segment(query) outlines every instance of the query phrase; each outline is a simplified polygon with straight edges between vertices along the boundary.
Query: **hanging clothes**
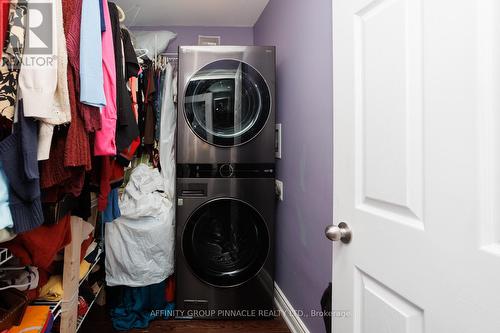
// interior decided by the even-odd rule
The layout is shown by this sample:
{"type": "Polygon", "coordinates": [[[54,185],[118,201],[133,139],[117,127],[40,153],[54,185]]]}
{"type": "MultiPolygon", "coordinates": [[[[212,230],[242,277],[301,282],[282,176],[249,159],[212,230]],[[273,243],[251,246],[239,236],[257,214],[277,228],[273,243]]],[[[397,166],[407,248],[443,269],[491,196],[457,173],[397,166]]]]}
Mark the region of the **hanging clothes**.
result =
{"type": "MultiPolygon", "coordinates": [[[[130,49],[133,49],[130,39],[125,36],[122,39],[122,30],[120,26],[119,15],[117,5],[111,2],[109,4],[114,43],[115,56],[116,74],[117,104],[116,142],[118,152],[128,148],[132,142],[139,134],[137,123],[133,114],[130,95],[125,84],[128,80],[126,68],[126,61],[130,62],[130,49]],[[127,52],[123,52],[126,48],[127,52]],[[128,55],[128,59],[124,58],[128,55]]],[[[137,59],[134,53],[133,59],[137,59]]]]}
{"type": "Polygon", "coordinates": [[[124,61],[125,77],[128,80],[127,93],[131,102],[131,117],[127,120],[132,123],[133,129],[129,125],[126,132],[128,140],[134,136],[133,140],[127,148],[119,151],[116,161],[124,167],[128,166],[141,142],[139,134],[137,100],[137,93],[136,89],[137,85],[137,77],[141,69],[131,41],[130,35],[127,29],[122,29],[124,61]]]}
{"type": "Polygon", "coordinates": [[[63,0],[62,4],[63,22],[68,60],[66,70],[70,117],[71,121],[68,126],[59,126],[53,130],[50,154],[50,159],[41,162],[41,184],[45,191],[50,193],[49,197],[56,199],[67,192],[79,197],[83,187],[86,170],[91,170],[91,157],[89,136],[86,127],[85,119],[90,120],[91,116],[84,117],[84,112],[90,111],[82,108],[78,98],[79,78],[78,72],[79,66],[81,0],[63,0]]]}
{"type": "Polygon", "coordinates": [[[100,4],[98,0],[85,0],[82,5],[82,13],[80,43],[80,102],[93,106],[102,107],[106,105],[106,101],[104,91],[104,83],[102,67],[102,40],[100,4]]]}
{"type": "Polygon", "coordinates": [[[119,187],[123,184],[124,178],[124,167],[118,163],[116,159],[109,157],[104,156],[100,158],[101,160],[100,181],[98,199],[98,211],[103,212],[109,205],[109,197],[110,191],[119,187]]]}
{"type": "Polygon", "coordinates": [[[25,34],[26,16],[28,11],[26,2],[17,2],[17,0],[12,0],[10,4],[9,13],[9,31],[7,37],[6,44],[2,56],[2,62],[0,65],[0,115],[12,122],[14,118],[15,106],[17,98],[18,77],[24,50],[25,34]]]}
{"type": "Polygon", "coordinates": [[[125,65],[125,78],[128,80],[133,77],[137,77],[141,69],[139,64],[131,38],[129,31],[123,28],[121,29],[123,41],[123,49],[125,65]]]}
{"type": "Polygon", "coordinates": [[[63,12],[69,63],[72,70],[68,70],[71,99],[73,95],[75,100],[71,102],[71,106],[80,117],[83,122],[84,130],[88,133],[95,132],[101,128],[101,120],[99,108],[89,105],[80,103],[80,53],[81,26],[82,0],[63,0],[63,12]]]}
{"type": "Polygon", "coordinates": [[[155,111],[156,87],[155,80],[155,69],[150,67],[145,73],[145,84],[144,107],[144,145],[154,145],[155,118],[156,120],[155,111]]]}
{"type": "Polygon", "coordinates": [[[68,77],[67,73],[68,65],[68,60],[67,49],[64,31],[62,7],[62,0],[54,0],[56,20],[55,21],[56,26],[55,31],[57,42],[57,85],[53,100],[52,111],[52,116],[48,118],[42,118],[39,127],[38,160],[47,160],[50,156],[50,150],[54,133],[54,127],[58,125],[66,124],[71,121],[71,113],[68,86],[68,77]]]}
{"type": "Polygon", "coordinates": [[[161,111],[165,85],[165,78],[166,76],[164,71],[158,70],[156,77],[156,88],[158,92],[157,97],[155,103],[155,140],[159,142],[160,141],[161,121],[161,111]]]}
{"type": "MultiPolygon", "coordinates": [[[[121,151],[116,160],[118,163],[125,167],[129,166],[135,155],[135,154],[141,143],[141,139],[138,135],[131,144],[126,150],[121,151]]],[[[137,90],[138,79],[135,75],[129,78],[129,84],[132,101],[132,108],[134,113],[135,121],[138,122],[138,105],[137,90]]]]}
{"type": "Polygon", "coordinates": [[[107,31],[106,30],[106,26],[104,13],[103,0],[99,0],[100,14],[100,24],[101,32],[107,31]]]}
{"type": "Polygon", "coordinates": [[[112,162],[110,156],[103,156],[99,158],[100,162],[99,179],[98,207],[98,211],[102,212],[106,209],[108,201],[108,197],[111,190],[110,182],[112,170],[112,162]]]}
{"type": "MultiPolygon", "coordinates": [[[[69,122],[71,118],[71,113],[69,107],[69,100],[67,70],[67,54],[62,14],[62,4],[61,0],[54,0],[49,3],[55,7],[54,16],[52,21],[57,47],[51,50],[53,54],[40,56],[38,59],[46,59],[41,63],[32,60],[34,55],[25,55],[19,76],[19,88],[23,99],[25,116],[30,117],[34,117],[41,121],[39,127],[38,160],[46,160],[49,158],[54,126],[69,122]],[[49,56],[58,61],[49,61],[49,56]]],[[[36,4],[28,3],[28,10],[36,4]]]]}
{"type": "Polygon", "coordinates": [[[10,1],[8,0],[0,0],[0,7],[1,5],[0,12],[0,57],[2,57],[4,45],[5,45],[5,40],[8,29],[9,19],[9,13],[10,1]]]}
{"type": "Polygon", "coordinates": [[[41,225],[44,221],[40,195],[41,195],[40,189],[39,174],[37,156],[37,123],[32,119],[24,117],[22,99],[18,104],[18,120],[14,125],[14,132],[12,135],[0,142],[0,159],[2,163],[4,171],[9,180],[9,204],[14,226],[15,233],[22,233],[33,229],[41,225]]]}
{"type": "Polygon", "coordinates": [[[149,72],[153,65],[152,61],[146,58],[141,65],[142,71],[138,78],[138,92],[137,96],[138,112],[138,122],[141,140],[141,144],[144,137],[145,131],[146,107],[147,92],[148,82],[147,77],[148,79],[149,72]]]}
{"type": "Polygon", "coordinates": [[[78,96],[79,78],[80,31],[82,0],[65,0],[63,3],[63,12],[68,55],[68,87],[70,100],[71,120],[67,135],[64,156],[64,166],[67,167],[79,168],[73,170],[75,179],[78,176],[78,187],[75,191],[78,195],[83,187],[85,170],[91,170],[91,157],[89,137],[85,129],[84,116],[78,96]]]}
{"type": "Polygon", "coordinates": [[[118,190],[117,188],[111,190],[108,196],[108,201],[107,206],[103,213],[102,214],[103,222],[111,222],[115,220],[121,216],[121,214],[118,201],[119,201],[119,197],[118,190]]]}
{"type": "Polygon", "coordinates": [[[116,72],[115,57],[113,39],[113,35],[111,27],[111,19],[107,0],[103,2],[103,10],[105,21],[106,29],[102,34],[102,64],[104,76],[104,90],[106,98],[106,106],[102,108],[102,126],[101,130],[96,132],[94,152],[96,156],[113,156],[117,153],[115,136],[116,132],[117,112],[117,105],[116,72]]]}
{"type": "Polygon", "coordinates": [[[67,127],[57,127],[54,129],[51,148],[51,158],[40,162],[40,166],[41,180],[40,178],[41,188],[45,190],[56,187],[61,187],[73,177],[79,178],[79,170],[75,169],[67,168],[64,163],[64,156],[66,148],[66,144],[68,129],[67,127]]]}
{"type": "MultiPolygon", "coordinates": [[[[54,117],[53,110],[53,105],[55,93],[57,85],[57,61],[50,61],[45,56],[35,55],[34,56],[41,56],[35,61],[33,61],[33,54],[23,55],[23,61],[18,79],[19,81],[19,88],[23,99],[24,113],[25,117],[46,118],[50,118],[54,117]],[[44,60],[42,63],[40,60],[44,60]]],[[[53,59],[57,59],[57,49],[50,48],[51,54],[47,54],[53,59]]],[[[35,2],[27,2],[28,11],[34,11],[36,7],[35,2]]],[[[62,25],[62,18],[55,15],[55,19],[50,22],[53,26],[58,19],[62,25]]],[[[51,0],[46,1],[52,7],[55,3],[51,0]]]]}
{"type": "Polygon", "coordinates": [[[167,63],[165,73],[165,81],[161,109],[160,144],[159,142],[160,162],[161,170],[164,182],[165,192],[170,200],[174,200],[175,196],[175,181],[176,177],[175,172],[175,167],[176,163],[175,156],[175,134],[177,114],[176,107],[174,102],[177,91],[177,71],[175,71],[171,63],[167,63]]]}

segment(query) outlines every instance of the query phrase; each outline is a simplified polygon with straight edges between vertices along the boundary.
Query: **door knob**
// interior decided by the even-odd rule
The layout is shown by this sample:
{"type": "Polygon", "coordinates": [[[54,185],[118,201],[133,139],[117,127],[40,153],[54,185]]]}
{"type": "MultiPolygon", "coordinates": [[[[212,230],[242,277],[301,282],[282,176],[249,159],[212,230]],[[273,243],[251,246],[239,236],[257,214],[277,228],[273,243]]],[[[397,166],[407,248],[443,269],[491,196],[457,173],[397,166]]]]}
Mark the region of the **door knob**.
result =
{"type": "Polygon", "coordinates": [[[326,237],[332,241],[339,241],[339,240],[344,243],[347,244],[351,241],[352,235],[351,229],[350,229],[346,223],[342,222],[337,226],[333,225],[328,226],[325,230],[325,233],[326,237]]]}

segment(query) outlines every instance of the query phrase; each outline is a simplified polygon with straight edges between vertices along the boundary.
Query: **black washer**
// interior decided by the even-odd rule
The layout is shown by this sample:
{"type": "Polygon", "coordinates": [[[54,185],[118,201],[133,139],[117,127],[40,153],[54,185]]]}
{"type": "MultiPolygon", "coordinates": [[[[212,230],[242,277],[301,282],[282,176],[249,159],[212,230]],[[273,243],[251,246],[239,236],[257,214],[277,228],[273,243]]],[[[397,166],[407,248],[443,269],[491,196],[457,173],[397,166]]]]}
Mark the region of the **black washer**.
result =
{"type": "Polygon", "coordinates": [[[219,287],[233,287],[244,283],[257,275],[265,263],[270,247],[270,238],[265,222],[259,213],[248,204],[236,199],[223,198],[211,201],[203,205],[194,212],[187,223],[183,232],[182,241],[182,249],[187,263],[195,275],[204,282],[219,287]]]}

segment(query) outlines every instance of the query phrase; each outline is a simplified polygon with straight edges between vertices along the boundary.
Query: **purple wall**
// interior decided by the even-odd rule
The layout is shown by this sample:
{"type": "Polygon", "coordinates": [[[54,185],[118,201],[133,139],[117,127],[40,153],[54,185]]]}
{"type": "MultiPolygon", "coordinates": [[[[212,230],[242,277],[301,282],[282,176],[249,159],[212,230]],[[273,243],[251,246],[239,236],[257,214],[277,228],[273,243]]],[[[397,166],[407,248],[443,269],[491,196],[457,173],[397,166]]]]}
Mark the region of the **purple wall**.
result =
{"type": "Polygon", "coordinates": [[[198,35],[221,36],[221,45],[253,45],[254,41],[253,28],[249,27],[248,28],[242,27],[215,27],[187,26],[166,26],[146,27],[134,26],[132,30],[168,30],[177,33],[176,39],[172,41],[168,47],[168,52],[176,52],[179,45],[198,45],[198,35]]]}
{"type": "MultiPolygon", "coordinates": [[[[306,315],[313,309],[320,310],[320,299],[324,290],[331,279],[332,245],[324,236],[324,228],[332,222],[332,174],[333,170],[332,81],[332,0],[313,0],[307,1],[271,0],[253,29],[255,45],[277,45],[277,121],[282,124],[282,159],[278,161],[276,177],[284,181],[284,201],[278,204],[277,223],[277,264],[276,281],[296,310],[303,310],[306,315]]],[[[325,332],[323,319],[303,317],[304,321],[312,333],[325,332]]]]}

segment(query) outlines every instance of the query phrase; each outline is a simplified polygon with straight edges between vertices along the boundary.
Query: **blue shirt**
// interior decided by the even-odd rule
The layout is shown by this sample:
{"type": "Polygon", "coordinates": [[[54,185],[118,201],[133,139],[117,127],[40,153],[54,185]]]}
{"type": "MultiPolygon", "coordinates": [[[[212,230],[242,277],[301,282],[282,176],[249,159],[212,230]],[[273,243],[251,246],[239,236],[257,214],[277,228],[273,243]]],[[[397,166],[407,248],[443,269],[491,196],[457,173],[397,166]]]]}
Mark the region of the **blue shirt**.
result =
{"type": "Polygon", "coordinates": [[[106,105],[106,101],[104,91],[104,84],[102,62],[101,9],[99,0],[83,0],[82,5],[80,44],[80,80],[81,84],[80,91],[80,102],[93,106],[102,107],[106,105]]]}
{"type": "Polygon", "coordinates": [[[104,15],[103,0],[99,0],[100,10],[101,29],[101,32],[105,32],[106,30],[105,18],[104,15]]]}

